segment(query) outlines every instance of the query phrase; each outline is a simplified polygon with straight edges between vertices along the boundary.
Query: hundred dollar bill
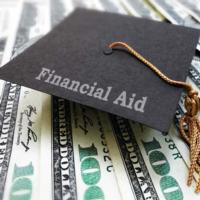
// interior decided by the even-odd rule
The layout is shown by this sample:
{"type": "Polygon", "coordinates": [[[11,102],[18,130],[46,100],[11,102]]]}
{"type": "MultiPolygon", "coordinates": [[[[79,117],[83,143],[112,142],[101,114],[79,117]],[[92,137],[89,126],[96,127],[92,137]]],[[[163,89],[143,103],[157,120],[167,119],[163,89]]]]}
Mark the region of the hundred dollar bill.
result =
{"type": "MultiPolygon", "coordinates": [[[[31,34],[31,33],[35,32],[30,30],[34,30],[33,26],[33,22],[35,23],[35,21],[32,21],[34,18],[38,18],[37,13],[38,13],[37,6],[34,2],[29,2],[23,1],[25,2],[21,1],[20,2],[17,12],[16,20],[15,22],[16,24],[11,33],[9,36],[6,47],[4,55],[4,63],[8,62],[11,58],[16,56],[23,51],[33,43],[34,42],[30,42],[30,40],[35,34],[31,34]],[[30,20],[32,20],[28,23],[26,14],[28,13],[31,17],[30,20]],[[29,44],[27,44],[28,42],[29,40],[29,44]]],[[[1,104],[0,109],[5,109],[5,104],[6,100],[8,97],[11,84],[12,83],[1,81],[5,83],[5,87],[3,89],[2,94],[2,98],[1,98],[4,103],[1,104]]],[[[41,29],[37,29],[37,34],[40,35],[45,34],[47,31],[47,26],[49,25],[43,26],[43,20],[41,20],[41,25],[37,24],[41,27],[41,29]]],[[[50,17],[46,15],[46,17],[45,21],[48,22],[49,18],[50,17]]],[[[2,113],[1,117],[4,117],[2,113]]]]}
{"type": "MultiPolygon", "coordinates": [[[[12,32],[16,26],[15,26],[18,22],[18,15],[19,15],[21,11],[21,7],[22,3],[21,1],[3,0],[1,1],[0,2],[0,44],[0,65],[1,67],[4,63],[5,64],[3,57],[5,57],[5,51],[7,43],[8,43],[10,32],[12,32]]],[[[6,82],[2,80],[0,80],[0,104],[2,103],[3,93],[6,82]]],[[[8,91],[7,92],[8,94],[8,91]]]]}
{"type": "Polygon", "coordinates": [[[52,170],[51,166],[52,156],[52,140],[51,142],[52,136],[51,137],[52,129],[52,125],[51,120],[52,122],[51,106],[52,106],[51,102],[52,96],[45,94],[43,94],[42,101],[42,120],[41,127],[40,148],[40,162],[39,160],[40,165],[39,172],[40,170],[40,175],[39,180],[37,180],[38,185],[39,183],[39,191],[38,189],[39,194],[39,198],[37,198],[41,200],[46,199],[50,200],[53,199],[53,187],[52,170]]]}
{"type": "MultiPolygon", "coordinates": [[[[200,29],[200,24],[195,20],[186,12],[183,9],[178,2],[170,0],[149,0],[149,1],[155,8],[159,10],[161,14],[167,18],[170,22],[177,25],[181,25],[193,28],[200,29]]],[[[200,37],[196,48],[199,52],[200,50],[200,37]]]]}
{"type": "Polygon", "coordinates": [[[170,0],[149,0],[149,2],[159,10],[161,14],[165,16],[170,22],[177,25],[181,25],[193,28],[200,29],[200,24],[194,19],[182,8],[178,2],[170,0]]]}
{"type": "Polygon", "coordinates": [[[102,119],[107,126],[105,133],[106,139],[110,153],[113,162],[114,168],[119,186],[122,197],[122,199],[127,200],[138,199],[136,200],[151,199],[155,200],[159,199],[156,189],[152,181],[152,177],[150,175],[138,145],[132,135],[130,137],[129,132],[131,131],[127,130],[127,125],[123,123],[123,121],[120,122],[117,117],[112,115],[108,115],[101,113],[102,119]]]}
{"type": "MultiPolygon", "coordinates": [[[[15,84],[10,83],[6,82],[3,90],[2,101],[0,107],[0,122],[2,129],[0,136],[0,142],[2,151],[1,152],[1,167],[0,176],[1,180],[0,191],[1,196],[0,199],[2,199],[5,183],[8,176],[8,170],[10,162],[12,163],[12,159],[10,160],[11,154],[14,158],[15,153],[12,148],[14,144],[13,142],[14,136],[14,130],[16,122],[17,111],[19,102],[19,96],[21,89],[21,87],[15,84]]],[[[13,54],[17,54],[18,48],[30,39],[28,36],[30,36],[32,24],[27,22],[27,16],[25,16],[25,12],[29,14],[33,17],[32,13],[37,14],[37,10],[33,9],[32,11],[33,6],[30,6],[31,3],[24,2],[20,4],[18,14],[23,13],[16,18],[16,22],[18,22],[13,29],[12,34],[9,38],[6,47],[5,53],[4,62],[8,62],[13,54]]],[[[39,102],[39,95],[36,95],[36,97],[33,95],[34,98],[30,98],[33,102],[37,96],[39,102]]],[[[41,34],[46,32],[46,28],[44,25],[44,30],[40,29],[41,30],[41,34]]],[[[22,141],[25,147],[28,149],[26,142],[29,140],[26,141],[22,141]]],[[[22,87],[22,91],[30,89],[22,87]]],[[[11,190],[12,185],[11,183],[10,188],[11,190]]],[[[6,188],[9,188],[8,184],[6,188]]],[[[16,149],[16,154],[18,152],[16,149]]],[[[39,33],[37,29],[38,35],[39,33]]],[[[17,138],[20,139],[20,137],[17,138]]]]}
{"type": "Polygon", "coordinates": [[[184,21],[183,16],[185,17],[185,14],[181,11],[183,10],[181,10],[175,6],[170,5],[168,1],[166,0],[149,0],[150,3],[164,16],[168,19],[171,23],[176,24],[184,25],[184,21]]]}
{"type": "MultiPolygon", "coordinates": [[[[3,193],[6,179],[7,175],[8,165],[9,167],[10,158],[12,147],[13,135],[14,131],[17,112],[19,98],[20,90],[20,86],[7,82],[1,81],[0,80],[1,86],[1,94],[0,115],[0,127],[1,131],[0,132],[0,199],[4,198],[3,197],[3,193]]],[[[17,11],[18,15],[21,10],[21,1],[17,11]]],[[[15,22],[19,21],[18,20],[17,18],[15,22]]]]}
{"type": "Polygon", "coordinates": [[[71,104],[72,119],[73,143],[74,155],[78,155],[74,158],[76,174],[77,178],[76,179],[78,191],[78,199],[121,199],[118,186],[116,180],[115,174],[114,174],[112,162],[107,144],[105,137],[105,129],[103,121],[101,119],[98,111],[78,104],[71,104]]]}
{"type": "Polygon", "coordinates": [[[129,0],[121,0],[122,3],[130,14],[131,14],[138,17],[144,17],[156,20],[161,21],[163,20],[162,16],[153,11],[153,9],[149,9],[151,8],[142,0],[133,0],[135,1],[129,0]]]}
{"type": "Polygon", "coordinates": [[[199,199],[200,194],[194,193],[195,184],[192,185],[192,187],[187,187],[188,169],[180,153],[175,144],[173,139],[168,134],[159,132],[147,127],[142,127],[138,124],[133,124],[132,122],[131,126],[134,133],[138,142],[142,143],[141,147],[144,147],[142,152],[144,152],[143,157],[149,158],[149,163],[154,171],[160,179],[156,188],[161,188],[165,200],[166,199],[188,199],[190,198],[195,199],[199,199]],[[182,195],[180,194],[182,190],[182,195]],[[179,169],[177,172],[177,168],[179,169]]]}
{"type": "MultiPolygon", "coordinates": [[[[96,110],[85,107],[65,100],[57,97],[52,97],[52,117],[45,115],[46,121],[48,121],[45,126],[42,133],[44,141],[41,141],[41,146],[47,145],[41,154],[42,158],[44,158],[46,154],[51,161],[46,159],[47,163],[51,163],[51,171],[47,170],[46,174],[43,165],[43,173],[44,171],[42,183],[49,187],[52,184],[53,197],[52,198],[56,200],[77,199],[121,199],[117,182],[113,169],[112,163],[104,136],[104,126],[96,110]],[[52,180],[45,178],[52,173],[52,180]]],[[[47,196],[51,196],[51,192],[49,188],[46,192],[47,196]]],[[[46,98],[50,102],[50,97],[46,98]]],[[[49,109],[49,106],[44,106],[49,109]]]]}
{"type": "MultiPolygon", "coordinates": [[[[30,42],[27,46],[28,41],[29,41],[33,38],[43,35],[48,32],[50,23],[50,18],[48,10],[49,10],[48,4],[44,4],[45,1],[41,1],[38,3],[35,1],[26,0],[22,1],[20,0],[19,3],[15,19],[15,22],[9,35],[8,41],[7,41],[3,57],[3,64],[7,63],[11,58],[12,57],[16,56],[33,43],[34,42],[30,42]]],[[[5,88],[3,87],[5,83],[5,82],[1,80],[0,83],[0,88],[5,88]]]]}
{"type": "Polygon", "coordinates": [[[100,1],[101,0],[89,0],[85,1],[79,0],[74,0],[74,5],[77,7],[81,7],[89,9],[94,9],[98,10],[103,11],[104,9],[100,1]]]}
{"type": "Polygon", "coordinates": [[[13,84],[7,83],[5,87],[6,90],[8,91],[5,98],[2,100],[2,104],[0,108],[0,114],[1,118],[0,123],[0,170],[0,199],[2,199],[3,195],[4,188],[8,170],[12,148],[13,142],[13,135],[14,131],[17,112],[19,97],[20,91],[20,87],[15,84],[13,84]]]}
{"type": "Polygon", "coordinates": [[[73,11],[75,7],[74,2],[74,0],[50,0],[51,16],[51,26],[53,27],[59,23],[60,22],[73,11]]]}
{"type": "Polygon", "coordinates": [[[46,1],[34,1],[24,0],[22,4],[21,5],[21,9],[19,14],[18,12],[18,23],[16,23],[16,28],[15,26],[9,36],[9,39],[7,43],[3,59],[3,63],[4,63],[8,62],[18,49],[24,45],[33,38],[46,34],[49,30],[50,26],[50,20],[49,9],[48,4],[45,4],[46,1]]]}
{"type": "Polygon", "coordinates": [[[190,188],[186,186],[187,174],[188,169],[183,160],[180,153],[170,136],[138,124],[129,121],[120,117],[110,115],[109,117],[111,122],[110,127],[105,131],[106,135],[106,138],[111,155],[118,182],[123,199],[130,199],[135,195],[137,199],[159,199],[163,200],[165,199],[170,200],[195,199],[199,199],[199,195],[195,194],[192,187],[190,188]]]}
{"type": "Polygon", "coordinates": [[[186,11],[187,12],[197,20],[200,22],[200,2],[197,0],[190,1],[186,0],[178,0],[179,5],[183,7],[186,11]]]}
{"type": "Polygon", "coordinates": [[[9,33],[10,30],[13,24],[15,12],[16,12],[17,8],[18,1],[6,0],[1,0],[0,3],[0,37],[0,64],[1,64],[5,47],[9,33]]]}
{"type": "MultiPolygon", "coordinates": [[[[73,133],[71,121],[71,113],[70,106],[69,102],[59,98],[53,96],[52,103],[52,135],[51,133],[52,141],[52,149],[51,147],[52,155],[52,163],[51,163],[53,190],[54,192],[53,197],[55,200],[77,199],[77,195],[78,191],[76,174],[79,172],[75,172],[75,164],[79,164],[74,162],[74,158],[79,155],[75,153],[73,147],[73,143],[76,141],[73,141],[72,136],[73,133]]],[[[80,199],[84,197],[82,196],[80,199]]]]}
{"type": "Polygon", "coordinates": [[[128,14],[126,10],[125,10],[120,2],[120,0],[101,0],[101,2],[105,11],[116,13],[124,14],[128,14]]]}
{"type": "Polygon", "coordinates": [[[23,87],[22,86],[20,93],[18,109],[14,133],[7,138],[12,142],[7,150],[10,154],[10,161],[8,166],[7,164],[7,169],[3,170],[6,174],[6,179],[4,192],[3,199],[38,199],[39,186],[38,182],[40,174],[39,171],[40,147],[40,142],[41,114],[42,104],[41,97],[42,93],[23,87]]]}
{"type": "MultiPolygon", "coordinates": [[[[28,41],[37,36],[45,34],[47,31],[49,26],[49,22],[48,7],[46,6],[40,1],[39,5],[34,1],[22,1],[20,0],[18,3],[17,10],[14,22],[12,23],[14,24],[10,32],[9,36],[7,40],[2,63],[4,64],[10,61],[11,57],[13,57],[17,55],[29,46],[32,44],[30,42],[27,46],[28,41]],[[43,14],[44,15],[40,21],[39,19],[40,15],[39,17],[38,13],[42,13],[42,8],[45,8],[43,14]],[[21,50],[18,49],[21,47],[21,50]],[[46,25],[43,24],[45,23],[46,25]]],[[[0,101],[4,98],[6,97],[2,96],[9,92],[4,90],[6,82],[2,80],[0,80],[0,101]]]]}

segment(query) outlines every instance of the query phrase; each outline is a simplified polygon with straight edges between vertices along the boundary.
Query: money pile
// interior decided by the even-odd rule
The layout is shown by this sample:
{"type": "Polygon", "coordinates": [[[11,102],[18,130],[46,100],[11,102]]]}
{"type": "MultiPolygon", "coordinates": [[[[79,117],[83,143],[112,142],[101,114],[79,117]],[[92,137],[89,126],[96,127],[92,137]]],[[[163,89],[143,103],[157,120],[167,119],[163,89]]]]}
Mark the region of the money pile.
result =
{"type": "MultiPolygon", "coordinates": [[[[135,199],[140,200],[166,200],[195,200],[200,199],[200,194],[195,192],[195,182],[199,177],[198,173],[195,174],[192,186],[188,187],[187,182],[188,168],[190,164],[189,148],[180,137],[177,130],[178,121],[185,111],[183,104],[185,93],[181,96],[174,121],[168,133],[163,133],[137,123],[59,98],[8,82],[0,81],[0,200],[36,200],[40,199],[71,200],[81,199],[88,200],[131,200],[135,199]]],[[[196,0],[191,1],[186,0],[86,0],[0,0],[0,59],[1,65],[6,63],[37,40],[48,32],[77,7],[81,7],[136,16],[200,29],[200,2],[196,0]]],[[[200,39],[189,70],[187,80],[200,94],[200,39]]]]}

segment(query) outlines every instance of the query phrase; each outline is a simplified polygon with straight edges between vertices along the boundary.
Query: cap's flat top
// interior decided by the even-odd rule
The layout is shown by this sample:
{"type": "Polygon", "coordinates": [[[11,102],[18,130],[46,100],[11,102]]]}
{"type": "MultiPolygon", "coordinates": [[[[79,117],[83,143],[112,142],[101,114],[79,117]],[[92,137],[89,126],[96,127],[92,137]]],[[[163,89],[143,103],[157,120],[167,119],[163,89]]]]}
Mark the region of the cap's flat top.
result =
{"type": "Polygon", "coordinates": [[[114,14],[78,9],[46,36],[34,45],[0,69],[0,78],[25,86],[68,99],[83,104],[93,107],[137,121],[158,129],[162,131],[167,131],[169,127],[176,109],[180,94],[182,90],[169,85],[159,78],[147,67],[132,56],[124,51],[115,50],[112,55],[104,55],[103,51],[105,46],[114,41],[124,41],[134,48],[159,68],[163,72],[172,79],[185,81],[186,75],[192,59],[199,34],[196,30],[148,20],[114,14]]]}

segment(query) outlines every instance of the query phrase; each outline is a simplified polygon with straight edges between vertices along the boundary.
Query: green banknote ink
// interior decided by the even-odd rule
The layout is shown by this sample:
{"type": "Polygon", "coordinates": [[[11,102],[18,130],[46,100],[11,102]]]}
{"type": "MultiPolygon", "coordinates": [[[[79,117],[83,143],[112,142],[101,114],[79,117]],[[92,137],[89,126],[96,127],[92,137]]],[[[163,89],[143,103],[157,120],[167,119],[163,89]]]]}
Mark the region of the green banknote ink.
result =
{"type": "Polygon", "coordinates": [[[96,148],[93,143],[90,147],[86,147],[84,148],[79,145],[79,152],[81,164],[81,172],[82,178],[84,183],[90,187],[85,191],[84,196],[84,200],[93,200],[95,199],[104,200],[104,194],[101,188],[95,185],[100,181],[101,177],[101,175],[100,166],[98,160],[93,157],[98,155],[98,153],[96,148]]]}
{"type": "Polygon", "coordinates": [[[12,181],[13,181],[10,193],[9,199],[12,200],[29,200],[31,199],[32,189],[32,182],[29,177],[29,176],[33,175],[34,171],[32,164],[31,162],[30,164],[26,166],[20,167],[16,165],[15,164],[13,177],[12,181]]]}
{"type": "Polygon", "coordinates": [[[183,194],[181,189],[178,183],[173,177],[169,176],[167,176],[170,172],[170,166],[168,161],[165,155],[161,152],[158,150],[162,148],[160,144],[154,137],[152,141],[144,142],[143,140],[142,143],[145,149],[146,153],[149,157],[149,159],[151,166],[156,174],[162,176],[160,180],[160,187],[164,196],[166,200],[183,200],[183,194]]]}

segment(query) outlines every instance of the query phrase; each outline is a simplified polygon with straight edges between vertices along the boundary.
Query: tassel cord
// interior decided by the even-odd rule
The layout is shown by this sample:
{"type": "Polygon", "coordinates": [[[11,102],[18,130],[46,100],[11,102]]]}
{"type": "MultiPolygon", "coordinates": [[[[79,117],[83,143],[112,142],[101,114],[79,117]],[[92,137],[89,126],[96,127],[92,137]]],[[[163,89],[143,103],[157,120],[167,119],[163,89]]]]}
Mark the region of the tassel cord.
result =
{"type": "Polygon", "coordinates": [[[118,41],[110,44],[108,47],[113,50],[116,47],[121,47],[125,48],[128,52],[139,60],[152,70],[158,76],[167,83],[177,87],[180,87],[185,89],[187,93],[187,95],[185,99],[185,107],[187,112],[182,116],[179,122],[179,127],[181,136],[190,147],[190,157],[191,161],[189,169],[188,179],[187,184],[190,185],[192,184],[192,180],[194,179],[194,175],[195,171],[198,173],[199,177],[197,181],[195,192],[200,192],[200,122],[197,118],[197,114],[199,109],[199,103],[198,92],[193,90],[192,86],[189,84],[185,82],[179,81],[174,80],[168,77],[158,69],[158,67],[153,64],[139,53],[131,47],[126,43],[124,42],[118,41]]]}

